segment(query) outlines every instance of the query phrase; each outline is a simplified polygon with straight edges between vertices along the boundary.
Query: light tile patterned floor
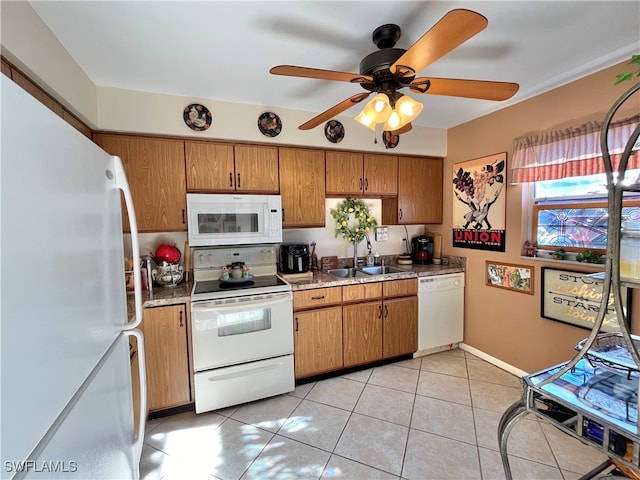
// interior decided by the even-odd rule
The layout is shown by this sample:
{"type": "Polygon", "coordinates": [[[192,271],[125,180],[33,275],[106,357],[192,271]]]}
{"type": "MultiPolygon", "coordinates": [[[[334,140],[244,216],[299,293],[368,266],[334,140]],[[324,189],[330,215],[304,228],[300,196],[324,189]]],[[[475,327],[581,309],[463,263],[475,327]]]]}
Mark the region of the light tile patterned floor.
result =
{"type": "MultiPolygon", "coordinates": [[[[431,479],[504,479],[504,474],[498,450],[497,425],[504,410],[519,398],[521,390],[518,378],[462,350],[454,350],[416,359],[402,361],[300,386],[288,394],[200,415],[190,412],[148,421],[141,464],[141,478],[170,480],[327,479],[369,480],[384,479],[426,480],[431,479]]],[[[560,432],[549,424],[531,415],[516,425],[509,438],[509,451],[514,479],[576,479],[606,460],[599,452],[560,432]]]]}

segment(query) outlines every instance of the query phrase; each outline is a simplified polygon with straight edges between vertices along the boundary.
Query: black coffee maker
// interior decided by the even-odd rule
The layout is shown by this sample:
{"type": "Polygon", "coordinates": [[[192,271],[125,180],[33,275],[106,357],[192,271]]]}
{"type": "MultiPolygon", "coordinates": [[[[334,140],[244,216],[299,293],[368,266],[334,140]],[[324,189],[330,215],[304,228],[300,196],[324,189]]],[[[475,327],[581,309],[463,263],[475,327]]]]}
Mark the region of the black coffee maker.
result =
{"type": "Polygon", "coordinates": [[[420,264],[424,265],[433,263],[433,251],[434,243],[433,238],[423,235],[413,236],[411,244],[412,246],[412,260],[414,264],[420,264]]]}

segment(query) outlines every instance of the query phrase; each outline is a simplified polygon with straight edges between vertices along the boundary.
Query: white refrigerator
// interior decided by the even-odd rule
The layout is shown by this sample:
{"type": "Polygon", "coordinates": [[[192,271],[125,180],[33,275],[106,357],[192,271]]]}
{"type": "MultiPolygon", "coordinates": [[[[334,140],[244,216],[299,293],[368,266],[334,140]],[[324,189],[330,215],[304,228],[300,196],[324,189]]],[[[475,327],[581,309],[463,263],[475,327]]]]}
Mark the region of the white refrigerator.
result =
{"type": "Polygon", "coordinates": [[[139,267],[136,261],[136,314],[131,322],[127,317],[121,206],[121,191],[126,201],[132,232],[132,252],[139,252],[135,220],[126,178],[119,158],[112,157],[1,74],[0,255],[1,427],[0,446],[2,479],[38,478],[117,479],[138,478],[146,409],[143,341],[136,327],[141,321],[139,267]],[[134,425],[129,337],[137,336],[141,385],[139,425],[134,425]]]}

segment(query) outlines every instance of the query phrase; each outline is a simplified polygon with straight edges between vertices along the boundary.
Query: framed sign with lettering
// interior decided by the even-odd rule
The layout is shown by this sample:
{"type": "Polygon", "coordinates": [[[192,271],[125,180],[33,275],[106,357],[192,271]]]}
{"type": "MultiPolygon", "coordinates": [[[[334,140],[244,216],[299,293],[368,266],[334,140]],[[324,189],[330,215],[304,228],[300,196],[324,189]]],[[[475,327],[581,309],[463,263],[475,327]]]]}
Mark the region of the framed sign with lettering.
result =
{"type": "MultiPolygon", "coordinates": [[[[599,312],[603,291],[603,280],[587,276],[585,273],[542,267],[541,294],[541,317],[573,325],[587,329],[592,329],[599,312]]],[[[613,293],[610,293],[607,310],[601,330],[605,332],[616,332],[620,330],[614,303],[613,293]]],[[[621,292],[623,308],[628,319],[631,311],[631,298],[626,287],[621,287],[621,292]]]]}

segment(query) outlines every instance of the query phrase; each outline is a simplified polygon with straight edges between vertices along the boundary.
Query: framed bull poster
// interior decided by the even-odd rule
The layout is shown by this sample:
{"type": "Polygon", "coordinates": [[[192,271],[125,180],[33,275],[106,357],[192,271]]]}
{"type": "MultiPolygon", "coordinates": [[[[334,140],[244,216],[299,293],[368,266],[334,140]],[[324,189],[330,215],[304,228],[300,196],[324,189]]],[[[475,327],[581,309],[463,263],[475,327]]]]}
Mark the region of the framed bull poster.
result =
{"type": "Polygon", "coordinates": [[[494,251],[505,252],[506,206],[506,152],[467,161],[453,165],[453,175],[452,179],[453,193],[453,246],[458,247],[494,251]]]}

